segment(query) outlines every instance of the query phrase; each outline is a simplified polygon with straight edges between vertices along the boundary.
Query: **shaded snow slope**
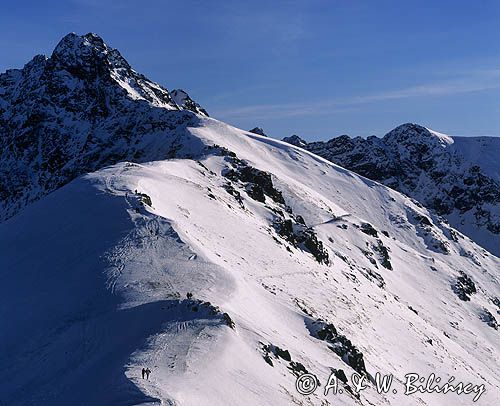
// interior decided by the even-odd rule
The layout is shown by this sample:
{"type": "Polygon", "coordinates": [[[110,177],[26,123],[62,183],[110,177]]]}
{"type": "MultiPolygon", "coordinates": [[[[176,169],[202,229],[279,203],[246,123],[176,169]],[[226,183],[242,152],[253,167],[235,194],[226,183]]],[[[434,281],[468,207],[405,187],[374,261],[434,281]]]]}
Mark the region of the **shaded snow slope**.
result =
{"type": "Polygon", "coordinates": [[[499,161],[500,153],[500,137],[453,137],[453,144],[450,149],[455,150],[459,155],[464,157],[466,161],[479,166],[486,175],[496,180],[500,185],[500,165],[499,161]]]}
{"type": "Polygon", "coordinates": [[[1,322],[0,348],[0,392],[8,405],[153,404],[199,405],[320,404],[426,405],[470,405],[473,395],[416,394],[404,397],[401,384],[406,373],[415,372],[485,385],[486,389],[477,404],[494,405],[500,390],[498,355],[500,345],[493,321],[485,322],[485,311],[494,317],[498,307],[500,260],[403,195],[291,145],[237,129],[217,121],[202,117],[179,131],[178,141],[185,152],[183,158],[137,163],[122,162],[76,179],[0,224],[1,322]],[[331,368],[342,369],[348,377],[355,369],[372,376],[377,372],[394,374],[399,392],[378,395],[371,384],[358,401],[347,392],[324,398],[320,389],[313,395],[305,397],[295,391],[295,379],[302,367],[318,376],[323,386],[331,368]],[[333,346],[346,355],[342,358],[317,336],[318,318],[334,325],[341,339],[333,346]],[[151,381],[140,379],[141,367],[152,368],[151,381]],[[476,293],[464,289],[464,274],[473,281],[476,293]]]}

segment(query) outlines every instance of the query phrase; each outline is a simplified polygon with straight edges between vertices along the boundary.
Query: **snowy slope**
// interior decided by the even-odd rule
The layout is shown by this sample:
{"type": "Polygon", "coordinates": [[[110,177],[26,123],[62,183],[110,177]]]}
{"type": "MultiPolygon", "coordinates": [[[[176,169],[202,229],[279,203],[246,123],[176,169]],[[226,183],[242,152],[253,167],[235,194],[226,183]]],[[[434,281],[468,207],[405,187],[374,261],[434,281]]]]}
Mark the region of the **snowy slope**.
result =
{"type": "Polygon", "coordinates": [[[500,260],[408,197],[297,147],[233,127],[213,119],[181,90],[169,92],[133,70],[117,51],[107,46],[97,35],[67,35],[49,58],[40,55],[20,70],[12,70],[0,75],[0,218],[0,326],[0,405],[253,405],[258,404],[297,405],[470,405],[475,394],[403,394],[404,375],[411,372],[485,386],[477,404],[490,406],[498,400],[500,390],[498,325],[500,260]],[[378,394],[372,383],[356,397],[351,382],[339,384],[344,393],[322,395],[332,367],[340,377],[358,372],[369,381],[377,372],[394,375],[396,393],[378,394]],[[313,395],[301,395],[295,388],[296,378],[308,370],[322,383],[313,395]],[[150,381],[140,378],[144,366],[152,370],[150,381]]]}
{"type": "Polygon", "coordinates": [[[360,137],[352,138],[345,135],[323,142],[308,143],[296,136],[288,137],[284,140],[294,145],[302,147],[346,168],[397,190],[417,200],[438,214],[446,217],[450,224],[496,255],[500,255],[500,166],[498,160],[500,153],[500,138],[488,137],[452,137],[409,122],[400,126],[391,131],[382,138],[372,136],[365,139],[360,137]]]}
{"type": "Polygon", "coordinates": [[[498,398],[500,383],[498,375],[499,332],[479,318],[485,309],[497,313],[492,299],[499,297],[498,272],[500,261],[402,195],[288,144],[236,129],[212,119],[200,118],[198,125],[185,129],[195,141],[183,145],[194,157],[139,164],[119,163],[71,182],[0,225],[2,321],[2,347],[0,391],[6,404],[177,404],[181,405],[266,404],[357,404],[430,405],[471,404],[473,395],[437,394],[377,394],[372,385],[362,393],[359,402],[346,392],[324,398],[320,389],[312,396],[301,396],[295,389],[297,361],[324,383],[331,368],[342,369],[348,377],[354,370],[307,329],[319,318],[331,323],[363,353],[367,373],[393,373],[400,390],[406,373],[419,372],[487,386],[477,404],[492,405],[498,398]],[[281,218],[289,218],[299,225],[299,215],[313,228],[329,257],[329,264],[321,263],[302,245],[295,247],[272,226],[281,218]],[[281,193],[285,204],[264,182],[264,203],[259,200],[254,183],[238,179],[238,165],[242,174],[249,167],[272,173],[272,188],[281,193]],[[467,301],[460,300],[453,288],[461,271],[471,277],[478,291],[467,301]],[[140,369],[146,365],[152,369],[151,381],[140,379],[140,369]],[[274,355],[272,345],[288,351],[292,360],[274,355]],[[378,247],[386,247],[391,270],[378,247]]]}

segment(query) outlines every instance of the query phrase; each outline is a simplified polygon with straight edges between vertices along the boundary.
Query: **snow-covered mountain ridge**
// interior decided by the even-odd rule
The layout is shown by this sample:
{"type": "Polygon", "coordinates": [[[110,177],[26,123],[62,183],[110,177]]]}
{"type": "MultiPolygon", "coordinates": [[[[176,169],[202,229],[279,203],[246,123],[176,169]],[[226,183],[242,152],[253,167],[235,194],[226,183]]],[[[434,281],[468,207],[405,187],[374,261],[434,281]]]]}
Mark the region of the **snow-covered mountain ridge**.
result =
{"type": "Polygon", "coordinates": [[[438,214],[446,217],[450,224],[496,255],[500,255],[500,165],[498,161],[500,154],[500,138],[488,137],[451,137],[415,124],[404,124],[391,131],[382,138],[371,136],[366,139],[359,137],[351,138],[346,135],[334,138],[325,142],[306,142],[297,136],[287,137],[285,141],[304,148],[329,160],[373,180],[380,182],[417,200],[438,214]]]}
{"type": "MultiPolygon", "coordinates": [[[[73,130],[90,121],[103,142],[94,144],[88,166],[82,165],[71,131],[50,118],[39,121],[41,128],[51,128],[72,145],[66,164],[90,173],[70,177],[63,171],[56,172],[62,187],[43,188],[43,178],[35,178],[40,186],[36,200],[0,224],[0,322],[3,326],[0,337],[0,405],[253,405],[257,404],[296,405],[470,405],[475,394],[404,393],[405,373],[436,374],[444,381],[469,382],[486,388],[476,404],[494,405],[500,390],[498,367],[499,260],[412,199],[295,146],[235,128],[197,112],[181,110],[178,104],[159,106],[150,101],[131,101],[131,94],[103,87],[109,106],[126,106],[110,116],[74,116],[73,130]],[[377,394],[373,382],[357,396],[350,381],[341,381],[356,372],[370,380],[377,372],[394,375],[396,393],[377,394]],[[295,388],[296,378],[306,371],[315,375],[322,385],[311,396],[300,395],[295,388]],[[332,370],[338,377],[343,394],[324,396],[322,391],[332,370]],[[140,378],[143,367],[152,369],[150,380],[140,378]],[[131,125],[129,134],[114,131],[131,125]]],[[[53,98],[52,110],[67,114],[61,98],[53,98]]],[[[9,162],[15,164],[32,145],[27,142],[9,162]]],[[[6,166],[5,172],[15,180],[16,173],[6,166]]],[[[50,132],[40,131],[37,136],[51,138],[50,132]]],[[[35,175],[41,168],[29,166],[35,175]]]]}

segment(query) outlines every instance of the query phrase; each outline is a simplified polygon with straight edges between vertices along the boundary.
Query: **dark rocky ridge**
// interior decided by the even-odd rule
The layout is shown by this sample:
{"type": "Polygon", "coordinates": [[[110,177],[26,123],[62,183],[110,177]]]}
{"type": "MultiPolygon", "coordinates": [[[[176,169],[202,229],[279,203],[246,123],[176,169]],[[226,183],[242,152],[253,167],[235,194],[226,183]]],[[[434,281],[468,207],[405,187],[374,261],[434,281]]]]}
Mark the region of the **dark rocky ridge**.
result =
{"type": "MultiPolygon", "coordinates": [[[[0,221],[7,219],[27,205],[84,173],[124,160],[139,162],[146,160],[160,159],[183,153],[181,139],[189,136],[182,130],[187,124],[195,125],[199,116],[208,114],[184,92],[181,106],[166,89],[133,70],[117,50],[108,47],[100,37],[94,34],[83,35],[68,34],[58,44],[50,57],[37,55],[21,69],[11,69],[0,75],[0,221]],[[154,143],[155,147],[146,147],[154,143]]],[[[173,94],[179,99],[179,90],[173,94]]]]}
{"type": "Polygon", "coordinates": [[[250,132],[259,135],[266,136],[267,138],[267,135],[261,127],[256,127],[248,131],[250,132]]]}

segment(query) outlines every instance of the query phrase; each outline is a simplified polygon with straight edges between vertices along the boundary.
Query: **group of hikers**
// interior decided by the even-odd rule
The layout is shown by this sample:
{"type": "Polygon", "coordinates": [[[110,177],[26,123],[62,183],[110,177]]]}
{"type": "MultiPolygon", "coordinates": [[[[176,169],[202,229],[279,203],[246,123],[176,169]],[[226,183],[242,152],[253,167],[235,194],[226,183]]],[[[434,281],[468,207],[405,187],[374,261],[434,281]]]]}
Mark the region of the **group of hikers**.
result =
{"type": "Polygon", "coordinates": [[[145,376],[147,380],[149,380],[149,376],[151,372],[152,371],[148,368],[142,368],[142,377],[144,380],[145,376]]]}

